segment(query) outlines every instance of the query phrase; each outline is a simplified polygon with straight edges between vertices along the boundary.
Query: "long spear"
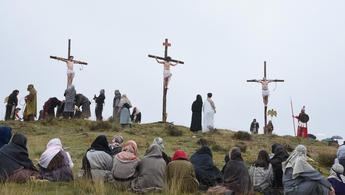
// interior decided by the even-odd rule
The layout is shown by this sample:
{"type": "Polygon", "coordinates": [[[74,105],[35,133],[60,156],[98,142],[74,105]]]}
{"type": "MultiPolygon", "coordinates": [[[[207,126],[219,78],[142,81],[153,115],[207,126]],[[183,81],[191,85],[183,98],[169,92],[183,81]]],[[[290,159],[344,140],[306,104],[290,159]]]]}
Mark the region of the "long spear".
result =
{"type": "Polygon", "coordinates": [[[294,134],[296,137],[296,132],[295,123],[294,114],[293,107],[292,98],[290,98],[291,109],[292,113],[292,117],[294,130],[294,134]]]}

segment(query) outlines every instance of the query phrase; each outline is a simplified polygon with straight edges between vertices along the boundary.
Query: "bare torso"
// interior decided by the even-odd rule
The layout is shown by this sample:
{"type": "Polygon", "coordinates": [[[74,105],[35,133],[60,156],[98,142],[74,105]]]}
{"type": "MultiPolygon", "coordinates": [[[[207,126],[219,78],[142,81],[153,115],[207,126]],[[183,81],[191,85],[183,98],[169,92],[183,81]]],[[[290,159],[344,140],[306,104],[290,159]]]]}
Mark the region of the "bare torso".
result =
{"type": "Polygon", "coordinates": [[[267,80],[261,80],[260,82],[262,85],[262,90],[268,90],[268,84],[271,82],[267,80]]]}
{"type": "Polygon", "coordinates": [[[74,65],[73,61],[67,60],[66,65],[67,63],[67,68],[69,71],[73,71],[73,65],[74,65]]]}

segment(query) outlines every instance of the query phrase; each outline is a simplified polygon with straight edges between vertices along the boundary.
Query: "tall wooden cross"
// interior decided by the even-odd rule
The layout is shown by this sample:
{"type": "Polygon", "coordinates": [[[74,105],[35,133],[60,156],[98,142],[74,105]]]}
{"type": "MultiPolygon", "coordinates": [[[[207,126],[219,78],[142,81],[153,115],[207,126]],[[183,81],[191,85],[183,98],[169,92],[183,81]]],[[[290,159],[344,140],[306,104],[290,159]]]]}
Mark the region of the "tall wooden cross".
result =
{"type": "MultiPolygon", "coordinates": [[[[77,64],[86,65],[89,63],[85,62],[72,59],[70,58],[72,57],[71,54],[71,39],[68,39],[68,53],[67,58],[58,57],[56,56],[50,56],[51,59],[59,60],[67,63],[68,61],[71,62],[72,66],[74,65],[72,64],[77,64]]],[[[73,67],[72,68],[73,70],[73,67]]]]}
{"type": "Polygon", "coordinates": [[[262,89],[264,105],[264,122],[265,124],[264,129],[267,125],[267,108],[269,92],[268,88],[268,84],[272,82],[284,82],[284,80],[276,79],[267,79],[266,66],[266,61],[264,61],[264,75],[263,79],[259,80],[254,79],[250,80],[247,80],[247,82],[257,82],[262,84],[262,89]]]}
{"type": "MultiPolygon", "coordinates": [[[[178,64],[184,64],[184,62],[182,61],[177,60],[173,59],[168,56],[168,47],[172,46],[170,45],[172,44],[168,42],[168,39],[165,39],[165,42],[163,42],[163,46],[165,47],[164,53],[164,57],[157,56],[153,55],[148,55],[148,57],[162,60],[168,63],[169,62],[174,62],[178,64]]],[[[162,121],[165,123],[167,120],[166,104],[167,100],[167,92],[168,88],[166,86],[165,79],[163,79],[163,100],[162,117],[162,121]]]]}

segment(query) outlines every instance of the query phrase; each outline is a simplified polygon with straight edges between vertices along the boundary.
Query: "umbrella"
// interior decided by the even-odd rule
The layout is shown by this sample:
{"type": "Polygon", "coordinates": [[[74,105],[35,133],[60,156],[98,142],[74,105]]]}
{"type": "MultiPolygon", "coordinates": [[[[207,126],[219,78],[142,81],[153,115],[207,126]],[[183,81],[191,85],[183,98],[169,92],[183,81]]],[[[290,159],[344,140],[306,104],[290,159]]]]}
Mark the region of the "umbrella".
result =
{"type": "Polygon", "coordinates": [[[338,139],[344,139],[340,136],[336,136],[338,135],[330,137],[335,140],[338,139]]]}

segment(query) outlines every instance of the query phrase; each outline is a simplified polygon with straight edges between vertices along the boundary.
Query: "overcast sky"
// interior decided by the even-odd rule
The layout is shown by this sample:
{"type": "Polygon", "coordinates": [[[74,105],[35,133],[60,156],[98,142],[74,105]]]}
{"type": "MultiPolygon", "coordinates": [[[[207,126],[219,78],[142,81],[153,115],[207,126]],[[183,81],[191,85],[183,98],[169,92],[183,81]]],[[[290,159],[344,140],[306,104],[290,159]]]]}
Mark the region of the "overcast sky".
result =
{"type": "MultiPolygon", "coordinates": [[[[6,98],[15,88],[20,90],[20,103],[24,103],[23,98],[27,93],[26,88],[29,83],[34,84],[38,92],[39,110],[48,98],[55,96],[62,100],[66,84],[66,64],[50,59],[50,55],[67,57],[67,39],[72,38],[72,54],[76,59],[86,61],[90,64],[81,70],[76,66],[76,74],[74,82],[78,93],[83,93],[91,99],[101,88],[106,90],[104,117],[108,118],[112,112],[112,102],[115,88],[127,95],[135,106],[139,107],[143,115],[143,122],[153,122],[161,120],[162,98],[162,66],[146,56],[150,54],[163,56],[164,52],[162,43],[166,37],[173,45],[169,50],[169,55],[186,63],[172,68],[173,73],[168,92],[168,120],[178,124],[189,126],[191,117],[190,107],[197,94],[202,94],[204,101],[207,92],[212,92],[217,109],[215,120],[215,127],[239,130],[248,130],[252,118],[256,118],[263,127],[263,107],[260,84],[254,83],[246,83],[246,79],[261,79],[263,75],[263,61],[267,61],[267,71],[269,79],[285,79],[284,83],[270,84],[271,94],[269,101],[269,109],[274,108],[278,113],[278,117],[274,118],[275,134],[293,134],[290,103],[292,97],[296,115],[304,104],[310,117],[309,132],[323,137],[334,135],[345,136],[344,118],[345,106],[344,80],[345,68],[345,1],[341,0],[291,0],[287,1],[271,0],[188,0],[102,1],[80,0],[38,1],[13,0],[0,2],[0,66],[1,70],[0,87],[0,99],[6,98]]],[[[0,117],[4,119],[5,103],[0,110],[0,117]]],[[[94,101],[92,110],[94,119],[94,101]]]]}

